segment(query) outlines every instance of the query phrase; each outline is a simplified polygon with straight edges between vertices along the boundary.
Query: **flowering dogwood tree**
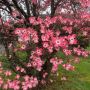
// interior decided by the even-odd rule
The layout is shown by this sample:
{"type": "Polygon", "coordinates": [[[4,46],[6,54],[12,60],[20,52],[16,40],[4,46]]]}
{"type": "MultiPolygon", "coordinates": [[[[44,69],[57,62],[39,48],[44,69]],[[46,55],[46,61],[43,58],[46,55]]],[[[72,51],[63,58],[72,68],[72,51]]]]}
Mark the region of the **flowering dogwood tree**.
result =
{"type": "MultiPolygon", "coordinates": [[[[88,51],[84,51],[84,41],[88,40],[89,42],[89,34],[88,34],[90,30],[90,15],[88,9],[89,4],[89,0],[0,0],[0,10],[3,12],[0,12],[1,16],[0,21],[0,40],[3,45],[4,45],[6,53],[7,58],[10,64],[11,70],[4,70],[2,67],[2,63],[0,63],[0,73],[5,75],[5,77],[9,77],[13,74],[12,72],[16,73],[14,78],[13,79],[13,80],[9,78],[10,79],[4,80],[1,74],[0,80],[0,88],[4,89],[23,90],[27,90],[36,89],[47,82],[49,78],[50,74],[55,74],[58,70],[58,66],[61,65],[64,69],[73,71],[76,68],[69,62],[64,62],[64,58],[63,60],[62,58],[57,56],[57,53],[60,52],[64,53],[67,58],[69,55],[80,56],[88,57],[88,51]],[[26,52],[27,54],[26,61],[22,61],[17,54],[17,52],[26,52]],[[4,18],[7,17],[6,19],[4,18]]],[[[79,59],[75,59],[76,61],[79,59]]]]}

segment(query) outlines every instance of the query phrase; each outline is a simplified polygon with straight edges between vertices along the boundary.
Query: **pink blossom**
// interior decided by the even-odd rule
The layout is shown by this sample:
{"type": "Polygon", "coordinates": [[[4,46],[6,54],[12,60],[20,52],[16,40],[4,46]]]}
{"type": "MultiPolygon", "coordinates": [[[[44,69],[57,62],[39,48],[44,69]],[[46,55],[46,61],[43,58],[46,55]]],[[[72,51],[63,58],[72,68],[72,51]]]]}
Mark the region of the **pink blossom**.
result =
{"type": "Polygon", "coordinates": [[[26,76],[25,78],[26,78],[24,82],[22,82],[22,89],[25,90],[30,89],[37,86],[38,82],[38,81],[36,77],[30,77],[26,76]]]}
{"type": "Polygon", "coordinates": [[[16,28],[15,30],[15,34],[20,35],[21,35],[21,28],[16,28]]]}
{"type": "Polygon", "coordinates": [[[45,79],[48,74],[46,71],[43,75],[43,79],[44,77],[45,79]]]}
{"type": "Polygon", "coordinates": [[[56,36],[59,36],[61,32],[59,31],[61,30],[58,30],[55,32],[56,36]]]}
{"type": "Polygon", "coordinates": [[[35,17],[30,17],[29,19],[30,23],[34,24],[36,22],[35,17]]]}
{"type": "Polygon", "coordinates": [[[49,45],[48,42],[43,42],[43,46],[44,48],[48,48],[49,45]]]}
{"type": "Polygon", "coordinates": [[[16,66],[16,69],[17,71],[21,69],[20,68],[19,66],[16,66]]]}
{"type": "Polygon", "coordinates": [[[46,35],[42,35],[41,37],[42,41],[48,41],[49,40],[49,36],[45,34],[46,35]]]}
{"type": "Polygon", "coordinates": [[[20,16],[19,12],[15,11],[13,11],[12,14],[12,15],[15,19],[17,16],[20,16]]]}
{"type": "Polygon", "coordinates": [[[53,51],[53,46],[50,46],[47,48],[50,53],[54,52],[53,51]]]}
{"type": "Polygon", "coordinates": [[[17,79],[21,78],[20,77],[20,75],[18,74],[14,77],[17,79]]]}
{"type": "Polygon", "coordinates": [[[0,76],[0,87],[1,87],[3,83],[3,80],[0,76]]]}
{"type": "Polygon", "coordinates": [[[7,70],[5,73],[6,76],[11,76],[12,73],[10,73],[12,72],[7,70]]]}
{"type": "Polygon", "coordinates": [[[52,72],[54,73],[58,70],[58,66],[61,64],[62,64],[63,61],[61,59],[55,58],[51,58],[50,60],[50,64],[51,62],[53,66],[52,67],[52,72]]]}
{"type": "Polygon", "coordinates": [[[36,4],[37,2],[37,0],[32,0],[32,3],[36,4]]]}
{"type": "Polygon", "coordinates": [[[76,35],[74,34],[70,35],[69,34],[68,39],[70,44],[77,44],[76,35]]]}
{"type": "Polygon", "coordinates": [[[22,46],[21,44],[21,48],[23,51],[26,47],[26,45],[24,43],[22,46]]]}
{"type": "Polygon", "coordinates": [[[44,34],[46,31],[46,29],[44,25],[42,24],[39,26],[41,27],[40,32],[44,34]]]}
{"type": "Polygon", "coordinates": [[[7,90],[8,88],[8,84],[4,84],[3,87],[3,89],[7,90]]]}
{"type": "Polygon", "coordinates": [[[71,52],[71,50],[63,49],[63,53],[64,52],[66,56],[69,55],[73,54],[71,52]]]}
{"type": "Polygon", "coordinates": [[[53,42],[55,47],[59,47],[61,44],[62,43],[60,38],[57,37],[57,38],[54,37],[52,41],[53,42]]]}
{"type": "Polygon", "coordinates": [[[42,50],[43,52],[42,48],[37,48],[36,50],[36,54],[39,56],[43,55],[42,54],[42,50]]]}
{"type": "Polygon", "coordinates": [[[63,66],[67,71],[72,70],[72,71],[76,68],[70,64],[63,64],[63,66]]]}

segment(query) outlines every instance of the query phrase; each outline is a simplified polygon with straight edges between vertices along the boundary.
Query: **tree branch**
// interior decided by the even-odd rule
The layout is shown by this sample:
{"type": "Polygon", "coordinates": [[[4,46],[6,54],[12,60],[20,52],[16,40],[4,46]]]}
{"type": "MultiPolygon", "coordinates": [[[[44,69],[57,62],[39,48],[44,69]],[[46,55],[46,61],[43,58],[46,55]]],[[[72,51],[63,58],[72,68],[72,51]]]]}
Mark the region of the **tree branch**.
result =
{"type": "Polygon", "coordinates": [[[26,14],[22,8],[20,8],[16,0],[12,0],[17,10],[26,18],[28,18],[27,14],[26,14]]]}
{"type": "Polygon", "coordinates": [[[56,10],[59,4],[62,0],[58,0],[55,4],[55,10],[56,10]]]}
{"type": "Polygon", "coordinates": [[[12,12],[12,8],[10,7],[10,3],[6,0],[2,0],[2,3],[9,9],[10,13],[12,12]]]}
{"type": "Polygon", "coordinates": [[[0,7],[0,9],[7,11],[9,13],[11,12],[6,9],[7,8],[0,7]]]}
{"type": "Polygon", "coordinates": [[[25,0],[25,1],[27,12],[28,17],[32,16],[30,15],[30,11],[29,0],[25,0]]]}
{"type": "Polygon", "coordinates": [[[51,17],[53,17],[55,13],[54,1],[55,0],[51,0],[51,17]]]}
{"type": "Polygon", "coordinates": [[[37,12],[36,14],[37,10],[36,12],[37,5],[33,3],[32,8],[32,10],[33,16],[37,17],[37,12]]]}

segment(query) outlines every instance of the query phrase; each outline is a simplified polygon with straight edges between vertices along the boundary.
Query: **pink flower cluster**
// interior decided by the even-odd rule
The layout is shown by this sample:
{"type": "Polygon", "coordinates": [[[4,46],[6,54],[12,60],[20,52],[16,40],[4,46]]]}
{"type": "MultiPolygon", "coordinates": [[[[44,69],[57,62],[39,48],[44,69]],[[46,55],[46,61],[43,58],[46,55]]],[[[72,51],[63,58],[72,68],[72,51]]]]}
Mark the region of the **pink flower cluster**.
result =
{"type": "MultiPolygon", "coordinates": [[[[15,75],[11,80],[10,76],[11,76],[11,78],[13,73],[9,70],[4,70],[2,69],[1,75],[2,73],[1,77],[0,75],[0,88],[2,88],[4,90],[10,90],[8,89],[17,90],[23,89],[21,90],[26,90],[36,87],[38,85],[38,81],[37,77],[29,76],[28,75],[24,76],[21,77],[19,74],[15,74],[15,75]],[[4,73],[5,75],[3,79],[3,76],[2,76],[4,73]],[[22,80],[21,81],[21,79],[22,79],[22,80]]],[[[21,70],[21,68],[19,67],[17,67],[17,70],[21,70]]],[[[0,61],[0,69],[2,65],[0,61]]],[[[44,76],[46,75],[45,73],[44,76]]]]}
{"type": "MultiPolygon", "coordinates": [[[[52,24],[57,23],[58,18],[56,17],[52,18],[48,17],[47,16],[45,20],[43,20],[39,17],[36,21],[35,17],[30,17],[29,19],[31,24],[36,25],[40,25],[40,33],[34,29],[32,28],[16,28],[15,30],[15,34],[17,34],[19,38],[17,39],[21,42],[26,42],[31,41],[29,42],[40,43],[38,42],[42,40],[42,44],[43,48],[49,49],[47,50],[52,53],[54,48],[57,50],[59,50],[59,48],[68,48],[69,44],[71,45],[76,44],[77,44],[76,34],[72,34],[72,32],[69,34],[71,35],[65,36],[60,36],[61,33],[60,30],[53,31],[55,30],[47,28],[52,24]]],[[[66,31],[66,33],[69,29],[71,31],[72,29],[72,27],[63,27],[66,31]]],[[[21,48],[26,48],[25,45],[21,48]]],[[[61,17],[59,17],[60,19],[61,21],[61,17]]]]}
{"type": "Polygon", "coordinates": [[[78,55],[79,56],[89,57],[87,56],[89,55],[88,51],[83,50],[79,48],[73,48],[74,53],[78,55]]]}
{"type": "Polygon", "coordinates": [[[20,89],[20,85],[19,84],[20,84],[20,81],[14,79],[14,80],[10,80],[10,79],[8,79],[12,75],[12,72],[10,70],[4,70],[1,62],[0,62],[0,70],[3,70],[1,72],[2,75],[5,75],[4,78],[2,76],[0,76],[0,88],[3,88],[3,90],[7,90],[7,89],[19,90],[20,89]],[[4,79],[5,79],[5,80],[4,79]],[[7,80],[6,79],[7,79],[7,80]],[[6,81],[5,81],[6,80],[6,81]]]}
{"type": "Polygon", "coordinates": [[[33,77],[25,76],[22,78],[24,79],[21,83],[20,80],[17,79],[13,80],[8,79],[6,83],[3,83],[3,81],[1,77],[0,80],[0,85],[2,85],[2,87],[4,90],[11,89],[16,90],[20,90],[21,87],[23,89],[21,90],[26,90],[36,87],[38,85],[38,81],[37,78],[32,76],[33,77]]]}
{"type": "Polygon", "coordinates": [[[64,49],[63,50],[63,51],[65,54],[67,56],[72,54],[72,50],[64,49]]]}
{"type": "Polygon", "coordinates": [[[63,60],[62,62],[62,59],[55,58],[51,58],[50,61],[51,64],[52,62],[52,72],[55,73],[58,69],[58,67],[61,63],[62,65],[63,60]]]}
{"type": "Polygon", "coordinates": [[[8,84],[5,84],[3,88],[5,89],[9,89],[18,90],[20,89],[20,81],[16,80],[10,81],[12,80],[8,80],[7,83],[8,84]]]}
{"type": "Polygon", "coordinates": [[[77,44],[76,34],[73,34],[68,36],[69,44],[74,45],[72,44],[77,44]]]}
{"type": "Polygon", "coordinates": [[[52,30],[47,30],[45,34],[44,32],[41,37],[43,46],[43,48],[47,48],[49,52],[53,52],[54,47],[56,50],[59,50],[59,48],[63,48],[64,49],[68,48],[69,43],[70,45],[77,44],[77,42],[76,35],[74,34],[66,36],[59,36],[60,35],[59,32],[57,37],[57,34],[56,36],[52,30]]]}
{"type": "Polygon", "coordinates": [[[72,32],[72,27],[70,27],[64,26],[63,29],[64,30],[68,33],[71,34],[72,32]]]}
{"type": "MultiPolygon", "coordinates": [[[[83,50],[83,53],[82,50],[76,50],[76,52],[74,48],[74,50],[72,50],[69,48],[73,45],[79,44],[78,43],[76,34],[73,33],[73,26],[72,28],[73,23],[77,22],[80,23],[79,21],[75,20],[72,19],[72,20],[61,17],[63,16],[59,16],[51,18],[47,16],[45,19],[43,19],[39,17],[37,19],[34,17],[30,17],[29,19],[30,23],[34,26],[37,26],[38,25],[39,30],[36,30],[38,29],[31,27],[33,28],[16,28],[15,30],[15,34],[19,36],[19,41],[22,42],[26,42],[26,44],[25,44],[20,48],[25,49],[27,44],[29,43],[27,42],[32,43],[32,41],[35,45],[36,43],[35,49],[31,51],[31,54],[30,59],[27,65],[27,67],[32,67],[37,70],[40,71],[42,70],[42,66],[44,65],[44,59],[41,57],[46,53],[50,54],[54,52],[54,51],[58,51],[57,52],[60,50],[61,50],[65,53],[66,57],[67,55],[71,55],[73,52],[79,54],[77,55],[81,55],[81,52],[83,56],[87,56],[87,52],[86,54],[83,50]],[[58,24],[58,22],[62,23],[63,24],[69,24],[69,28],[68,26],[63,26],[61,31],[58,29],[54,30],[54,28],[50,28],[49,29],[50,25],[54,24],[58,24]],[[66,35],[60,35],[62,34],[62,30],[64,31],[69,34],[66,35]],[[37,45],[40,44],[40,46],[37,45]],[[64,19],[64,22],[63,20],[64,19]]],[[[50,63],[51,62],[53,66],[52,67],[52,72],[57,71],[59,63],[59,62],[56,58],[52,59],[54,60],[50,59],[50,63]]],[[[66,67],[71,65],[67,65],[64,67],[66,67]]],[[[69,70],[71,70],[70,68],[69,70]]]]}
{"type": "Polygon", "coordinates": [[[24,76],[24,82],[22,82],[22,88],[23,90],[27,90],[35,87],[39,84],[38,83],[37,77],[34,77],[24,76]]]}
{"type": "Polygon", "coordinates": [[[19,39],[17,39],[21,42],[27,42],[31,40],[35,43],[38,43],[38,36],[36,31],[31,28],[16,28],[15,30],[15,34],[18,35],[19,39]]]}
{"type": "Polygon", "coordinates": [[[67,64],[63,64],[63,66],[67,71],[71,71],[75,70],[75,67],[68,63],[67,64]]]}
{"type": "Polygon", "coordinates": [[[3,83],[3,80],[0,76],[0,88],[3,83]]]}
{"type": "Polygon", "coordinates": [[[28,63],[28,66],[31,67],[35,68],[36,70],[41,71],[42,69],[42,65],[43,67],[44,62],[41,58],[40,56],[42,55],[42,49],[40,48],[36,48],[36,50],[34,51],[32,51],[30,58],[30,63],[28,63]]]}
{"type": "Polygon", "coordinates": [[[24,72],[26,72],[25,69],[18,66],[16,66],[16,70],[22,72],[26,73],[24,72]]]}
{"type": "Polygon", "coordinates": [[[13,73],[9,70],[6,70],[5,73],[6,76],[11,76],[12,74],[13,73]]]}

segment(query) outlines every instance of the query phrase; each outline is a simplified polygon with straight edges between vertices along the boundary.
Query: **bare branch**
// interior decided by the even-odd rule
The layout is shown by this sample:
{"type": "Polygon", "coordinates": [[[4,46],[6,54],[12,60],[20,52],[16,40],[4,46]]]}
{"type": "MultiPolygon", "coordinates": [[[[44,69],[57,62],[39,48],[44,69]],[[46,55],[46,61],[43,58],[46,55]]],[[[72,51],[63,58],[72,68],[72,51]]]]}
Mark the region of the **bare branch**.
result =
{"type": "Polygon", "coordinates": [[[22,8],[20,8],[16,0],[12,0],[17,10],[26,18],[28,18],[27,14],[26,14],[22,8]]]}
{"type": "Polygon", "coordinates": [[[51,17],[53,17],[55,12],[55,9],[54,4],[55,4],[54,0],[51,0],[51,17]]]}
{"type": "Polygon", "coordinates": [[[30,11],[29,0],[25,0],[25,1],[27,12],[28,17],[30,17],[30,11]]]}
{"type": "Polygon", "coordinates": [[[9,9],[10,13],[12,12],[12,8],[10,7],[10,3],[6,0],[2,0],[2,3],[9,9]]]}
{"type": "Polygon", "coordinates": [[[35,4],[33,4],[31,9],[32,9],[33,16],[37,17],[37,13],[36,8],[37,10],[37,5],[35,4]]]}

